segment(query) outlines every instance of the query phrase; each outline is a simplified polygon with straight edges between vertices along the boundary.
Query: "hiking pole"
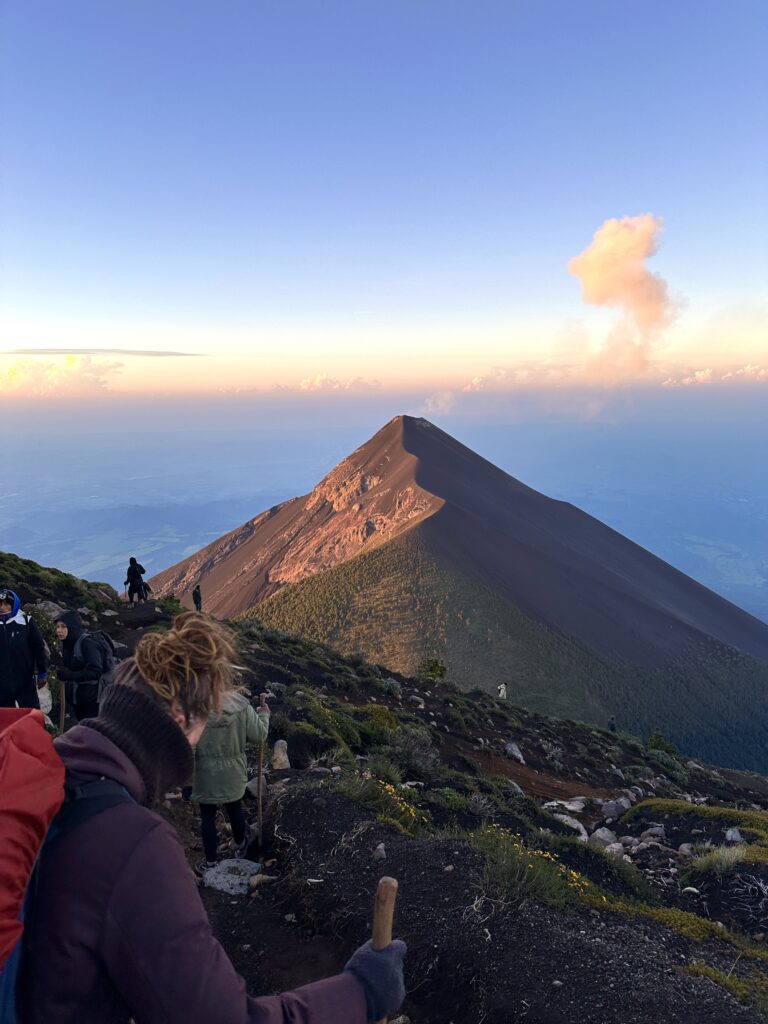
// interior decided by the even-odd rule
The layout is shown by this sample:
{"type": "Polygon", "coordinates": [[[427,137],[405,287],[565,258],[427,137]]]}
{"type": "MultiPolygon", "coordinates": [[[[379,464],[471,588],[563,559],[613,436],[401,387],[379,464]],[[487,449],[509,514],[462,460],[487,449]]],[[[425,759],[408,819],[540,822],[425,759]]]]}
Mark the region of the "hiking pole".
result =
{"type": "MultiPolygon", "coordinates": [[[[263,777],[264,755],[264,740],[262,739],[259,744],[258,767],[258,782],[257,786],[258,808],[258,841],[259,851],[261,854],[262,848],[263,822],[263,777]]],[[[266,692],[260,693],[260,707],[264,709],[266,702],[266,692]]]]}
{"type": "Polygon", "coordinates": [[[60,705],[60,732],[63,733],[65,720],[65,707],[66,701],[65,686],[63,680],[58,680],[60,705]]]}
{"type": "MultiPolygon", "coordinates": [[[[392,941],[393,917],[398,886],[397,880],[384,875],[379,881],[375,896],[372,935],[372,946],[374,950],[380,950],[386,948],[392,941]]],[[[387,1024],[386,1018],[382,1018],[377,1024],[387,1024]]]]}

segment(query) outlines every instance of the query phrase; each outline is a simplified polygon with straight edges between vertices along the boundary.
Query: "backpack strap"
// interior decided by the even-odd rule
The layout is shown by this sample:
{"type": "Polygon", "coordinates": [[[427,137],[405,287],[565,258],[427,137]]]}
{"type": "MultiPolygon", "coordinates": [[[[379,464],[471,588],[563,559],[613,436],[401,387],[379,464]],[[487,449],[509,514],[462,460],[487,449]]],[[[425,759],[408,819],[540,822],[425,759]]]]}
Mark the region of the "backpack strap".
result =
{"type": "Polygon", "coordinates": [[[76,827],[106,810],[119,804],[135,802],[124,786],[114,780],[106,778],[101,778],[73,787],[66,787],[65,801],[48,831],[44,844],[44,850],[48,849],[52,843],[66,835],[76,827]]]}
{"type": "MultiPolygon", "coordinates": [[[[30,913],[37,894],[40,861],[52,845],[86,821],[111,807],[121,804],[135,802],[126,788],[114,780],[102,777],[75,787],[66,787],[66,799],[50,825],[28,884],[26,893],[20,912],[20,918],[22,922],[30,913]]],[[[17,943],[0,973],[0,1024],[17,1021],[19,1009],[17,998],[17,985],[20,974],[22,956],[35,952],[30,948],[30,936],[26,933],[17,943]]]]}

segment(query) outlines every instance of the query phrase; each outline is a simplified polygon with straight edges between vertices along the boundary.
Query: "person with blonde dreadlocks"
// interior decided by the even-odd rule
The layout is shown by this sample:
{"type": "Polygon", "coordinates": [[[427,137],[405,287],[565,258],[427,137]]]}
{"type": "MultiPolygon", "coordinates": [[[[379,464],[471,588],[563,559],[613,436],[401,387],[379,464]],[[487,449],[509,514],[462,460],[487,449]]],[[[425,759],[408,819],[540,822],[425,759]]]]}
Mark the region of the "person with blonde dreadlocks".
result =
{"type": "Polygon", "coordinates": [[[33,895],[25,905],[24,947],[17,989],[19,1020],[63,1024],[129,1024],[130,1020],[175,1024],[361,1024],[394,1014],[404,998],[403,965],[405,945],[397,941],[378,951],[368,942],[354,953],[342,973],[280,995],[252,998],[210,927],[194,877],[173,827],[149,808],[171,788],[188,784],[193,774],[194,750],[212,713],[219,713],[233,694],[235,650],[229,631],[199,613],[179,614],[169,632],[148,634],[140,640],[134,657],[120,663],[100,705],[98,716],[81,722],[54,742],[66,769],[66,825],[43,850],[37,865],[33,895]]]}

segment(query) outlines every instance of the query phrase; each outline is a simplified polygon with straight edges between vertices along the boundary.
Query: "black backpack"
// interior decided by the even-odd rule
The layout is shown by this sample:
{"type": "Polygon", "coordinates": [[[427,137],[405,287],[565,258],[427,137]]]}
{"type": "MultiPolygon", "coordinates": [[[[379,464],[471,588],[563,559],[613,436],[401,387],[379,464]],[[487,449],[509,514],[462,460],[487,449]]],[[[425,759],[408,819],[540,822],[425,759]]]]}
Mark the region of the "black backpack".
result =
{"type": "Polygon", "coordinates": [[[111,637],[101,629],[93,632],[83,633],[76,642],[73,651],[73,655],[82,660],[82,645],[85,638],[90,638],[98,647],[101,659],[101,674],[98,681],[98,693],[97,700],[101,700],[104,691],[114,680],[114,668],[117,660],[115,654],[115,646],[111,637]]]}

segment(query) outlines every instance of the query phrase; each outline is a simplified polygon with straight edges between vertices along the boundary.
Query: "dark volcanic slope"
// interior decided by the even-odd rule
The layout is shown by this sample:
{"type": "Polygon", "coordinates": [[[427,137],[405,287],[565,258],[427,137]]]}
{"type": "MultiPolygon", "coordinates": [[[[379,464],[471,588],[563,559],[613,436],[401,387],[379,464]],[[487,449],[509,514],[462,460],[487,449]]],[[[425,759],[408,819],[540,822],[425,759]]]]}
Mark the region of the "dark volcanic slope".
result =
{"type": "Polygon", "coordinates": [[[155,588],[187,598],[196,580],[202,575],[207,609],[219,615],[238,613],[290,585],[415,530],[443,560],[475,578],[537,620],[583,640],[603,654],[646,666],[660,665],[708,637],[768,661],[768,627],[572,505],[545,497],[492,465],[426,420],[398,416],[329,474],[310,495],[279,505],[155,578],[155,588]]]}

